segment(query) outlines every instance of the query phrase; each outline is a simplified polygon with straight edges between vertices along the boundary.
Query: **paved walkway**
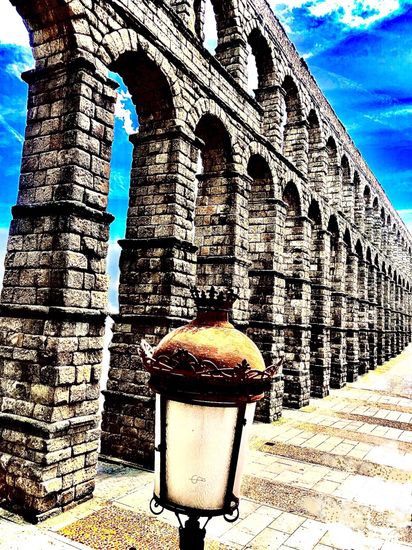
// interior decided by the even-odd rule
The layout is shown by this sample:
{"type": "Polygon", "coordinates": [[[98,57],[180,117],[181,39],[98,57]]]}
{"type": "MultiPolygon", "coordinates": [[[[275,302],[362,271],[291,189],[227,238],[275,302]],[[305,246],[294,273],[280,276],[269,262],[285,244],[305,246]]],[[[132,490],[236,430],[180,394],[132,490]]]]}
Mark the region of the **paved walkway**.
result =
{"type": "MultiPolygon", "coordinates": [[[[341,390],[334,390],[328,398],[311,401],[310,405],[299,411],[285,410],[283,419],[271,425],[255,424],[250,457],[243,486],[240,521],[230,525],[220,518],[211,520],[207,528],[209,550],[249,549],[260,550],[401,550],[412,549],[411,497],[412,475],[412,345],[402,355],[341,390]]],[[[168,512],[155,519],[147,510],[152,491],[152,473],[114,463],[100,462],[95,498],[60,516],[49,520],[38,526],[31,526],[13,515],[0,510],[0,548],[4,550],[71,549],[126,550],[133,545],[139,550],[172,550],[178,548],[176,517],[168,512]]]]}

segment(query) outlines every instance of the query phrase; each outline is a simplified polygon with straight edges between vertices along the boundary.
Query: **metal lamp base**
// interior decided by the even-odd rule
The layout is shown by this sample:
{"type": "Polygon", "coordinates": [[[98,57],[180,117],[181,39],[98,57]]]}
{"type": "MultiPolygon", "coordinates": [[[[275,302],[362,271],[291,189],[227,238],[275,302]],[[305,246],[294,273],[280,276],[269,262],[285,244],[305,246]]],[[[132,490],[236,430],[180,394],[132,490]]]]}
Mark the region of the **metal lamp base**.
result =
{"type": "Polygon", "coordinates": [[[204,543],[206,532],[206,528],[201,528],[198,518],[194,517],[189,517],[184,526],[179,528],[180,546],[180,550],[204,550],[204,543]]]}

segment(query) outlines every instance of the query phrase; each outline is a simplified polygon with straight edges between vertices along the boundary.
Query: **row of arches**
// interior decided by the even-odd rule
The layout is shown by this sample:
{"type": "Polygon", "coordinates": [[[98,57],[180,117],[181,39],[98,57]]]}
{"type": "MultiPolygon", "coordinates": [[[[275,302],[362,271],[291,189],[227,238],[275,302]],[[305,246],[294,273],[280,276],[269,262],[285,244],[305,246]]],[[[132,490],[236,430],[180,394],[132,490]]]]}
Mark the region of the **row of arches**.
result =
{"type": "MultiPolygon", "coordinates": [[[[239,58],[237,65],[243,66],[243,72],[247,71],[245,57],[239,44],[242,40],[253,56],[257,72],[256,99],[263,107],[263,131],[272,143],[308,180],[310,187],[329,199],[330,206],[340,211],[360,232],[367,231],[378,246],[384,245],[384,236],[379,233],[379,221],[393,218],[400,251],[411,254],[412,249],[404,228],[400,227],[394,215],[387,211],[386,201],[380,191],[374,191],[374,185],[366,182],[361,170],[350,161],[351,154],[343,150],[333,129],[329,129],[329,123],[322,121],[317,108],[302,84],[285,68],[287,64],[267,34],[266,29],[256,22],[241,21],[240,10],[231,2],[207,1],[216,18],[217,58],[230,72],[234,56],[239,58]],[[226,60],[220,52],[231,51],[226,60]],[[233,41],[238,45],[230,49],[233,41]]],[[[200,40],[204,40],[204,15],[206,2],[198,0],[186,8],[186,13],[193,11],[196,33],[200,40]]],[[[172,0],[172,6],[181,14],[183,0],[172,0]]]]}
{"type": "MultiPolygon", "coordinates": [[[[38,521],[92,495],[99,446],[98,409],[107,291],[105,266],[111,216],[106,212],[116,95],[106,70],[117,71],[127,85],[139,118],[139,132],[131,137],[133,152],[125,239],[121,240],[119,314],[115,316],[102,424],[101,453],[151,466],[154,452],[154,399],[139,359],[139,343],[143,337],[152,344],[193,316],[189,285],[232,287],[241,295],[232,320],[255,340],[268,362],[285,357],[284,373],[259,413],[267,421],[281,413],[282,403],[299,408],[313,395],[321,396],[400,351],[411,338],[410,265],[401,265],[389,234],[386,251],[374,245],[334,203],[328,189],[340,186],[335,165],[344,153],[320,116],[280,59],[292,50],[279,53],[256,22],[256,11],[239,38],[236,16],[225,3],[213,0],[223,34],[216,54],[232,78],[197,47],[186,29],[181,32],[164,4],[140,0],[127,15],[119,3],[94,1],[93,13],[79,1],[50,0],[46,3],[15,1],[30,30],[37,69],[23,76],[29,85],[29,105],[18,200],[13,212],[0,308],[1,374],[0,425],[8,435],[1,440],[0,496],[38,521]],[[257,60],[259,83],[255,103],[242,90],[248,40],[257,60]],[[312,182],[321,173],[319,188],[306,180],[310,160],[312,182]],[[242,98],[241,108],[232,97],[242,98]]],[[[183,18],[205,3],[182,0],[172,4],[183,18]]],[[[348,181],[355,178],[349,153],[343,169],[348,181]]],[[[379,206],[397,222],[378,193],[379,206]]],[[[371,185],[371,206],[375,202],[371,185]]]]}

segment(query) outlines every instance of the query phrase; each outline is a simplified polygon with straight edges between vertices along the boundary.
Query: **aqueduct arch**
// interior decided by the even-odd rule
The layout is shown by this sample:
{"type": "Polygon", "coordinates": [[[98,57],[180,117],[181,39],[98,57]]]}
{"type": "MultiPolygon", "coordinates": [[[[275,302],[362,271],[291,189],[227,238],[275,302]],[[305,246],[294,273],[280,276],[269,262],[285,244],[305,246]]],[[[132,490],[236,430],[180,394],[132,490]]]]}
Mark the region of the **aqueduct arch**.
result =
{"type": "Polygon", "coordinates": [[[233,321],[256,341],[269,363],[284,357],[283,379],[279,375],[258,413],[266,422],[280,415],[282,405],[299,407],[356,377],[400,352],[411,340],[411,261],[405,262],[405,254],[411,255],[412,238],[263,0],[245,0],[241,11],[236,3],[213,0],[219,37],[216,57],[204,50],[202,32],[205,1],[179,0],[115,2],[96,0],[92,7],[81,0],[50,0],[41,3],[13,0],[30,32],[37,67],[23,76],[28,85],[28,114],[17,205],[13,209],[0,308],[0,495],[37,521],[90,497],[93,490],[100,435],[97,415],[107,297],[106,255],[111,215],[106,213],[116,86],[107,76],[109,69],[119,72],[128,87],[139,115],[140,129],[131,139],[134,147],[126,236],[121,242],[120,312],[116,317],[102,427],[102,453],[150,465],[153,447],[153,401],[137,352],[141,336],[155,344],[167,331],[185,322],[193,313],[190,284],[232,286],[240,295],[233,321]],[[259,79],[255,100],[247,91],[247,42],[256,57],[259,79]],[[200,152],[204,170],[197,171],[200,152]]]}

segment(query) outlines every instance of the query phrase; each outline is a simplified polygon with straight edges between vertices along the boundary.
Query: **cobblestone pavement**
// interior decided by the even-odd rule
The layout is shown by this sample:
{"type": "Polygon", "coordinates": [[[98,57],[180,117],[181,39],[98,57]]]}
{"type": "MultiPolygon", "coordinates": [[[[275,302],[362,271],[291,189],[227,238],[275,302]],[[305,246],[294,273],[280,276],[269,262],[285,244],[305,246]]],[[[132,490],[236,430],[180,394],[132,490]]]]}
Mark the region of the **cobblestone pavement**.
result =
{"type": "MultiPolygon", "coordinates": [[[[283,418],[271,425],[255,424],[250,457],[243,488],[240,520],[235,524],[228,524],[222,519],[213,519],[208,526],[208,549],[315,550],[401,550],[412,549],[411,499],[412,449],[412,345],[402,355],[341,390],[334,390],[328,398],[311,401],[311,405],[301,410],[285,410],[283,418]]],[[[169,512],[154,519],[147,510],[152,490],[152,473],[113,463],[101,462],[95,495],[93,499],[58,517],[50,519],[38,526],[33,526],[5,511],[0,511],[0,549],[17,550],[92,548],[102,550],[115,549],[124,550],[134,545],[138,550],[177,548],[176,518],[169,512]]]]}

